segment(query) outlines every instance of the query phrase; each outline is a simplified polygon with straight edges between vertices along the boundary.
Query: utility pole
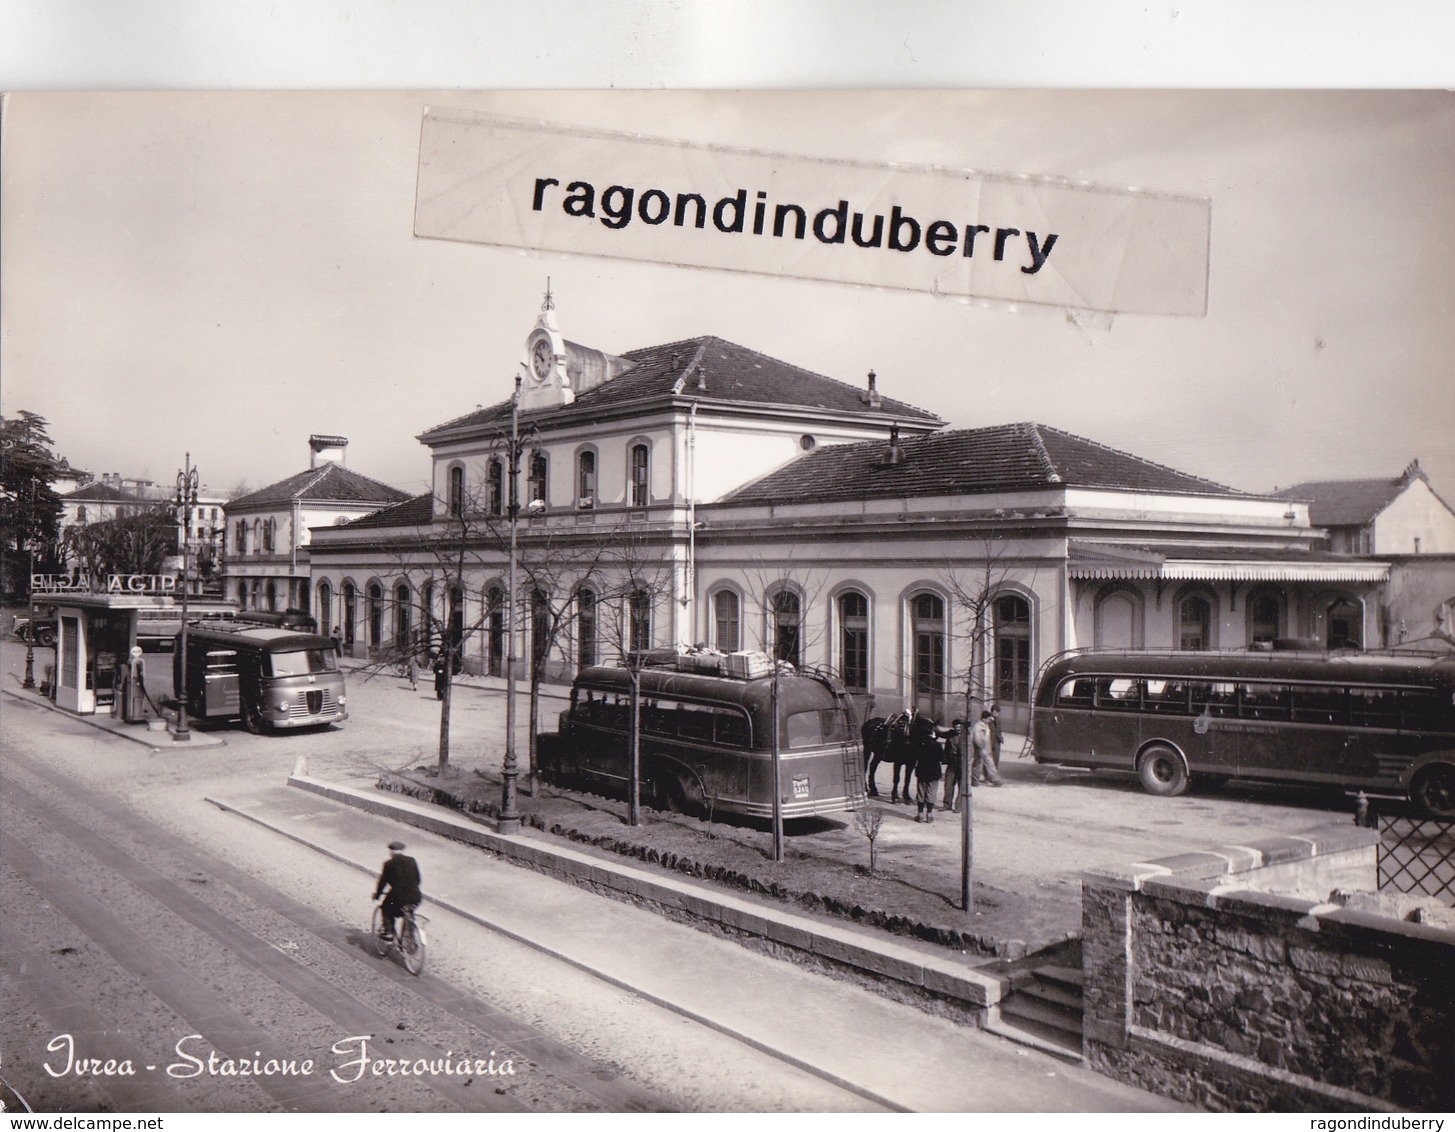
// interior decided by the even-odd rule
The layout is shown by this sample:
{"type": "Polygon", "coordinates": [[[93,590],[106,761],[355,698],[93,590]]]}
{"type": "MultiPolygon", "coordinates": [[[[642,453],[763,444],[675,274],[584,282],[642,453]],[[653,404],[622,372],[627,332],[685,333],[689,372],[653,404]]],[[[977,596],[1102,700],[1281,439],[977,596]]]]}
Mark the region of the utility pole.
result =
{"type": "Polygon", "coordinates": [[[186,452],[184,468],[177,474],[175,503],[178,509],[182,540],[181,623],[178,646],[181,659],[178,713],[174,741],[189,741],[191,737],[188,725],[187,706],[188,581],[190,550],[190,537],[192,514],[197,502],[199,480],[198,469],[190,465],[190,452],[186,452]]]}
{"type": "Polygon", "coordinates": [[[517,654],[516,649],[517,541],[518,534],[520,441],[519,432],[519,410],[522,380],[517,373],[511,407],[511,433],[508,450],[508,516],[509,538],[507,613],[507,686],[505,751],[502,776],[502,801],[496,827],[499,833],[518,833],[521,827],[521,817],[517,808],[517,788],[518,766],[516,747],[517,654]]]}

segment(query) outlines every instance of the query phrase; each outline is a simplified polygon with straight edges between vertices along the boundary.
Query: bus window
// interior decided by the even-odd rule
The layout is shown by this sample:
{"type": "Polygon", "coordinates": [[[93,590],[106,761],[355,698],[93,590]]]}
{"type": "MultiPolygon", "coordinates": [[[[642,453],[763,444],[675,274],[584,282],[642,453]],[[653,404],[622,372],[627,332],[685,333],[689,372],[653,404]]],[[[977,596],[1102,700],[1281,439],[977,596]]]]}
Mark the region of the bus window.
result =
{"type": "Polygon", "coordinates": [[[1256,682],[1242,684],[1242,717],[1251,719],[1284,720],[1289,719],[1291,693],[1288,685],[1256,682]]]}
{"type": "Polygon", "coordinates": [[[1350,721],[1355,726],[1392,728],[1396,726],[1398,695],[1397,689],[1376,687],[1351,687],[1349,691],[1350,721]]]}
{"type": "Polygon", "coordinates": [[[1139,694],[1138,683],[1135,679],[1119,677],[1097,677],[1096,682],[1096,703],[1098,707],[1114,710],[1136,711],[1139,707],[1139,694]]]}
{"type": "Polygon", "coordinates": [[[751,737],[749,721],[745,714],[735,711],[723,711],[715,716],[715,741],[720,745],[745,748],[749,746],[751,737]]]}
{"type": "Polygon", "coordinates": [[[1086,677],[1073,677],[1062,682],[1057,690],[1056,701],[1059,706],[1091,708],[1093,701],[1093,685],[1091,679],[1086,677]]]}
{"type": "Polygon", "coordinates": [[[818,709],[789,714],[784,720],[783,736],[786,746],[790,749],[820,745],[826,741],[821,713],[818,709]]]}
{"type": "Polygon", "coordinates": [[[711,741],[713,734],[713,713],[712,709],[695,705],[678,704],[676,733],[683,738],[701,741],[711,741]]]}
{"type": "Polygon", "coordinates": [[[1143,706],[1146,711],[1160,713],[1183,714],[1187,713],[1189,692],[1187,683],[1183,681],[1151,678],[1145,681],[1143,706]]]}
{"type": "Polygon", "coordinates": [[[1192,713],[1196,715],[1207,715],[1217,718],[1231,717],[1237,715],[1237,687],[1233,682],[1211,681],[1195,681],[1190,683],[1191,703],[1192,713]]]}
{"type": "Polygon", "coordinates": [[[1292,717],[1294,721],[1318,724],[1344,724],[1347,712],[1347,691],[1341,686],[1311,685],[1300,685],[1293,688],[1292,717]]]}
{"type": "Polygon", "coordinates": [[[1455,733],[1455,705],[1452,705],[1451,698],[1432,691],[1407,689],[1401,691],[1399,701],[1399,726],[1401,730],[1440,733],[1455,733]]]}
{"type": "Polygon", "coordinates": [[[269,653],[270,673],[273,677],[285,677],[307,675],[312,673],[337,671],[337,662],[335,654],[331,651],[322,649],[307,649],[289,652],[269,653]]]}

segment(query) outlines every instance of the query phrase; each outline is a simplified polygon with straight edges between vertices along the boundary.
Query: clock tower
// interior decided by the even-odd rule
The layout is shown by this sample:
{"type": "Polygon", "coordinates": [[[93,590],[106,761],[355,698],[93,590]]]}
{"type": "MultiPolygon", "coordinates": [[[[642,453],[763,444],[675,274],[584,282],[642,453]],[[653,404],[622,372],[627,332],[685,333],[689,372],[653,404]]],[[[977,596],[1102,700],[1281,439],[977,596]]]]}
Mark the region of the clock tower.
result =
{"type": "Polygon", "coordinates": [[[575,393],[567,369],[567,344],[559,331],[554,312],[554,303],[549,286],[535,327],[526,339],[523,363],[524,378],[522,382],[520,408],[525,411],[566,406],[574,403],[575,393]]]}

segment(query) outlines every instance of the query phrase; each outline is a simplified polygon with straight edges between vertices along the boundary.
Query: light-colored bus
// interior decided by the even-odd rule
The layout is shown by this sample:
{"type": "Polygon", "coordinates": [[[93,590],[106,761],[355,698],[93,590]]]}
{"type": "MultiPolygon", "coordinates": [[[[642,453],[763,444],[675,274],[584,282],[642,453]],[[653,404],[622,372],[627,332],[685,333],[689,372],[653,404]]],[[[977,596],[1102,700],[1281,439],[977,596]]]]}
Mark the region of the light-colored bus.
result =
{"type": "MultiPolygon", "coordinates": [[[[643,793],[660,808],[689,812],[727,812],[770,818],[773,808],[771,676],[751,679],[706,675],[662,667],[640,671],[640,770],[643,793]]],[[[781,814],[786,818],[841,812],[851,808],[850,784],[862,773],[862,755],[846,695],[827,678],[803,674],[778,676],[781,814]]],[[[589,667],[573,683],[570,707],[561,714],[559,732],[538,737],[538,764],[544,774],[557,780],[585,780],[619,788],[629,782],[631,675],[625,668],[589,667]]]]}
{"type": "Polygon", "coordinates": [[[1455,818],[1455,658],[1288,651],[1172,652],[1106,650],[1066,653],[1049,661],[1038,679],[1031,729],[1034,756],[1041,763],[1136,772],[1147,791],[1172,797],[1194,784],[1215,784],[1233,778],[1336,788],[1410,797],[1427,815],[1455,818]]]}
{"type": "Polygon", "coordinates": [[[249,732],[317,726],[343,722],[347,717],[345,684],[333,639],[285,629],[235,622],[188,628],[185,661],[180,647],[173,653],[174,685],[180,690],[185,662],[187,711],[194,720],[240,719],[249,732]]]}

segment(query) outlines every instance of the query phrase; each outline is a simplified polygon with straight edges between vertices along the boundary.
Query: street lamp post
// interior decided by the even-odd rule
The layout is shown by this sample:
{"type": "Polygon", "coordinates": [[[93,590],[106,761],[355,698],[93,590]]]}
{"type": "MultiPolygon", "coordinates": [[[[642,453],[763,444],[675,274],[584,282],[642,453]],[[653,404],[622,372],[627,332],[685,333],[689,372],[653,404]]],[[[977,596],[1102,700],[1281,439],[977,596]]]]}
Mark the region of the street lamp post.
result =
{"type": "Polygon", "coordinates": [[[507,512],[509,532],[509,547],[507,593],[507,685],[505,750],[502,777],[502,801],[496,829],[501,833],[517,833],[521,827],[521,817],[517,808],[518,763],[516,749],[516,669],[517,663],[516,644],[517,536],[519,504],[519,468],[521,449],[519,430],[519,409],[522,379],[517,373],[511,407],[511,433],[507,451],[508,473],[508,491],[507,512]]]}
{"type": "MultiPolygon", "coordinates": [[[[35,689],[34,668],[34,641],[36,629],[36,612],[34,598],[34,583],[35,573],[33,532],[27,532],[28,570],[27,591],[30,595],[30,603],[25,666],[22,689],[35,689]]],[[[32,522],[35,509],[36,485],[33,478],[30,485],[32,522]]]]}
{"type": "Polygon", "coordinates": [[[179,699],[177,723],[174,735],[174,741],[189,741],[191,736],[188,726],[187,705],[187,665],[189,568],[191,520],[197,502],[199,481],[198,469],[190,465],[190,452],[186,452],[184,468],[177,474],[175,503],[181,528],[182,553],[181,604],[181,629],[177,646],[181,655],[178,695],[179,699]]]}

